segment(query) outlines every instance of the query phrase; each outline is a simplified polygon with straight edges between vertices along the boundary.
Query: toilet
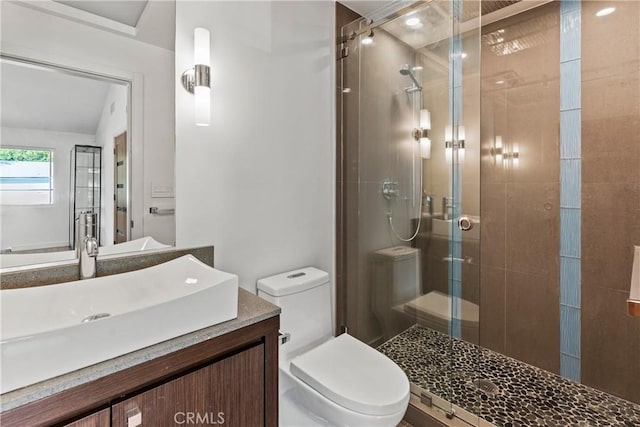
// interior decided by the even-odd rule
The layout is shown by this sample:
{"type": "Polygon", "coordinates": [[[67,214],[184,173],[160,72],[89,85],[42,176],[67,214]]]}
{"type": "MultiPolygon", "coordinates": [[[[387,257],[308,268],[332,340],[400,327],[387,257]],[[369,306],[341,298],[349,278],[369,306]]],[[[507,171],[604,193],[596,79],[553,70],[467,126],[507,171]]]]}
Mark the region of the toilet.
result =
{"type": "Polygon", "coordinates": [[[421,279],[420,270],[420,249],[406,246],[396,246],[379,250],[373,253],[373,273],[372,311],[380,324],[382,332],[382,341],[387,341],[416,323],[415,316],[411,316],[402,308],[404,304],[420,296],[421,279]]]}
{"type": "Polygon", "coordinates": [[[384,355],[346,333],[334,338],[332,332],[331,291],[329,274],[315,268],[304,268],[258,280],[257,285],[259,296],[281,307],[281,331],[289,338],[280,347],[279,368],[280,426],[360,426],[364,427],[397,426],[403,417],[408,405],[410,395],[409,382],[403,371],[392,361],[384,355]]]}

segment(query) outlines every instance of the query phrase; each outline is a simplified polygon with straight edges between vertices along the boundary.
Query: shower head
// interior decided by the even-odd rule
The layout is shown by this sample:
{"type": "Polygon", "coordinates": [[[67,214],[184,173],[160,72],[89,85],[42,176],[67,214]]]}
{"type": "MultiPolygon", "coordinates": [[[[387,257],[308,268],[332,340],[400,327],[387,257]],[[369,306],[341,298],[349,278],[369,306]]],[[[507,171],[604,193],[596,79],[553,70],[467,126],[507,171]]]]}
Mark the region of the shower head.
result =
{"type": "Polygon", "coordinates": [[[414,91],[417,90],[422,90],[422,87],[415,76],[408,64],[403,64],[399,70],[400,74],[410,77],[414,84],[414,87],[410,88],[407,88],[408,92],[410,90],[414,91]]]}

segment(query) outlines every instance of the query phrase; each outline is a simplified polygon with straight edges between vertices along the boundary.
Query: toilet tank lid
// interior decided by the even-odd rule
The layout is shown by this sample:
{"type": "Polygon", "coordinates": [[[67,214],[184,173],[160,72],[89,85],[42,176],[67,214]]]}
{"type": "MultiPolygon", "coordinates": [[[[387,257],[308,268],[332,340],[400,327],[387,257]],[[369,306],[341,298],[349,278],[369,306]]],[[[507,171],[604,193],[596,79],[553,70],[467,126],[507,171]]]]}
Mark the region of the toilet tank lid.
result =
{"type": "Polygon", "coordinates": [[[288,295],[304,291],[329,282],[329,277],[328,273],[313,267],[308,267],[287,272],[257,280],[257,289],[275,297],[288,295]]]}

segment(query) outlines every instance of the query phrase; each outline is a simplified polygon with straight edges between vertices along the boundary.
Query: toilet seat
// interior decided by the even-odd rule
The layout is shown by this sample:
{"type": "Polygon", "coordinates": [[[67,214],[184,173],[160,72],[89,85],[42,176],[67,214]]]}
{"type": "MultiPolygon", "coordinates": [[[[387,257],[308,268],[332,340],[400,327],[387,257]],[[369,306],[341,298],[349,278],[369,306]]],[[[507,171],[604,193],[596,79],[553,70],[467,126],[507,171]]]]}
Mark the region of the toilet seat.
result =
{"type": "Polygon", "coordinates": [[[406,409],[409,397],[409,382],[403,371],[394,363],[381,353],[347,334],[343,334],[326,342],[291,361],[290,368],[292,374],[322,395],[345,408],[368,415],[378,416],[391,414],[406,409]]]}

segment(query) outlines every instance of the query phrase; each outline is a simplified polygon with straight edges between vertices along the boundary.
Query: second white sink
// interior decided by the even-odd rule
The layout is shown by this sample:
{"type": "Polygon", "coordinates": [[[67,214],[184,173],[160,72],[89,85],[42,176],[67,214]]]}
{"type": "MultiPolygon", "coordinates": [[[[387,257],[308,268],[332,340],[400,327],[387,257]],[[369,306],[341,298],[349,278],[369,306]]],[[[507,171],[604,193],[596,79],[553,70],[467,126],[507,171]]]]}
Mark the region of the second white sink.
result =
{"type": "MultiPolygon", "coordinates": [[[[458,219],[452,220],[445,220],[436,218],[432,218],[432,234],[435,236],[450,238],[452,234],[452,227],[458,227],[458,219]]],[[[463,239],[472,239],[479,240],[480,236],[480,216],[465,216],[471,220],[473,225],[471,229],[466,231],[461,231],[461,235],[463,239]]]]}

